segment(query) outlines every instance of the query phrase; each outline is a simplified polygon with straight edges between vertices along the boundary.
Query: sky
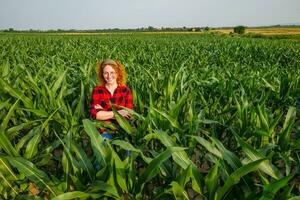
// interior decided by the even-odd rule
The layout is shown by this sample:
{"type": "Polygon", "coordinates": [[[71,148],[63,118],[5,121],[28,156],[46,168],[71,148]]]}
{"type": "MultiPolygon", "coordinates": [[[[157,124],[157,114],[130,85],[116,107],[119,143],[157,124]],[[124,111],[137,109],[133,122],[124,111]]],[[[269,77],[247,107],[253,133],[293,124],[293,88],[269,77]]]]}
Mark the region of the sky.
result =
{"type": "Polygon", "coordinates": [[[300,0],[147,0],[68,0],[0,0],[0,29],[14,28],[16,30],[27,30],[31,29],[38,30],[63,29],[94,29],[123,28],[138,28],[151,26],[156,27],[225,27],[241,25],[248,26],[260,26],[282,24],[291,24],[296,23],[300,26],[300,0]]]}

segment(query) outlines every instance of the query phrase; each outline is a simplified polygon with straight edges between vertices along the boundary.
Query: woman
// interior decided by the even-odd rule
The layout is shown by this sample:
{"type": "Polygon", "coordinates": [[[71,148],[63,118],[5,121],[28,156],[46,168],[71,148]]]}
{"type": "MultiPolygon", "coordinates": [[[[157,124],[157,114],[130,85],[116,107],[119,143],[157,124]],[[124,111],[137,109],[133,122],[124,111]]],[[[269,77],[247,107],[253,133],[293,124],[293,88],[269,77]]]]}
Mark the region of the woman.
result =
{"type": "MultiPolygon", "coordinates": [[[[110,122],[115,119],[113,111],[112,112],[110,101],[118,111],[119,114],[128,119],[132,118],[129,112],[117,106],[122,106],[131,109],[133,108],[132,95],[131,91],[126,85],[126,73],[124,67],[120,62],[109,59],[107,59],[97,64],[96,70],[97,74],[97,78],[100,84],[94,88],[92,95],[90,113],[92,118],[97,120],[101,120],[110,122]]],[[[112,139],[112,134],[104,130],[100,130],[101,135],[103,138],[112,139]]]]}

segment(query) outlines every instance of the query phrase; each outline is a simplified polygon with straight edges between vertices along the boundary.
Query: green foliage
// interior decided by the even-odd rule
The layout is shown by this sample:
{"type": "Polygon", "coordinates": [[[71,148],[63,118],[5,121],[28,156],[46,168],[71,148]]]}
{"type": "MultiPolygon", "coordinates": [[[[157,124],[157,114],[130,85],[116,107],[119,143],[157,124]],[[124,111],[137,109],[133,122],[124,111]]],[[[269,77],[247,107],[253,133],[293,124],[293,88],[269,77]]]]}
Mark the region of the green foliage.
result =
{"type": "Polygon", "coordinates": [[[246,27],[244,26],[238,26],[234,27],[234,33],[242,34],[246,33],[245,32],[246,27]]]}
{"type": "Polygon", "coordinates": [[[0,199],[176,199],[296,199],[300,191],[299,182],[299,158],[300,140],[299,136],[300,80],[300,45],[297,41],[260,39],[239,37],[227,37],[212,34],[194,35],[155,35],[148,34],[75,36],[63,35],[6,35],[2,34],[0,41],[0,199]],[[125,66],[128,76],[128,86],[132,89],[134,105],[133,119],[128,121],[119,115],[115,115],[119,125],[88,120],[90,96],[93,88],[97,83],[94,70],[96,61],[107,57],[120,60],[125,66]],[[103,140],[99,134],[97,128],[116,130],[113,141],[103,140]]]}

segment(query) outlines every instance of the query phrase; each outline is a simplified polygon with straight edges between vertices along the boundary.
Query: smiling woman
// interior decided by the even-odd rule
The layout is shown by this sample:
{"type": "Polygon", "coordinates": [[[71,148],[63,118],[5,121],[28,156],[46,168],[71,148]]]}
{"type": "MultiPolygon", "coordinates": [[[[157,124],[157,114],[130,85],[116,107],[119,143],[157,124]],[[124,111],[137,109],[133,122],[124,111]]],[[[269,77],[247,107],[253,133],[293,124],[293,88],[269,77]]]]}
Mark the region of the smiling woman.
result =
{"type": "MultiPolygon", "coordinates": [[[[133,109],[132,96],[130,89],[126,85],[126,73],[124,67],[120,62],[109,59],[104,60],[104,61],[97,63],[96,71],[97,73],[97,78],[99,82],[99,85],[95,87],[92,94],[90,111],[91,117],[97,120],[103,120],[101,121],[111,122],[115,120],[114,112],[112,111],[111,104],[117,109],[119,114],[128,119],[132,118],[131,117],[130,113],[118,106],[128,107],[126,108],[133,109]]],[[[102,128],[100,131],[101,135],[105,138],[111,139],[112,135],[102,128]]]]}

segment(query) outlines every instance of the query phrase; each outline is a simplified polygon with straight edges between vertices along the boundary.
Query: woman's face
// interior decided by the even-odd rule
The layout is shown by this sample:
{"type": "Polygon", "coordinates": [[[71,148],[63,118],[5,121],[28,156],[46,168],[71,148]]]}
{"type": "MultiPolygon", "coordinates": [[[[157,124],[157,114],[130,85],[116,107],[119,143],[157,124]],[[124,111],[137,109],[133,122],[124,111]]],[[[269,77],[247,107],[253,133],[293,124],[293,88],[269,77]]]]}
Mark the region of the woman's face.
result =
{"type": "Polygon", "coordinates": [[[118,83],[117,82],[117,73],[114,68],[110,65],[106,65],[103,69],[103,76],[105,83],[112,84],[118,83]]]}

